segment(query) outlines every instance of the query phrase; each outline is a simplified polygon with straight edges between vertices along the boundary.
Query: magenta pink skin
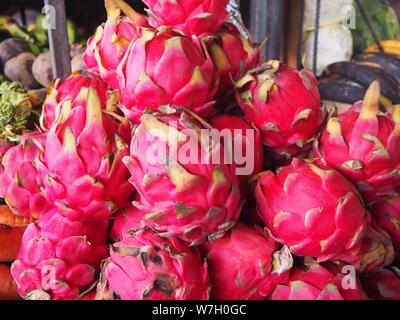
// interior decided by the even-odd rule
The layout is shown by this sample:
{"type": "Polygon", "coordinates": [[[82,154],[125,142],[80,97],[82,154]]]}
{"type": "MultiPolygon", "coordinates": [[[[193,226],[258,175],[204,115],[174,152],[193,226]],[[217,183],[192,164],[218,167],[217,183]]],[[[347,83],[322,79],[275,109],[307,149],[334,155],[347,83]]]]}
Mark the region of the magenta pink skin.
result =
{"type": "MultiPolygon", "coordinates": [[[[175,184],[171,180],[166,166],[156,163],[148,162],[145,155],[155,145],[160,146],[160,150],[164,149],[169,150],[169,145],[150,133],[143,124],[135,129],[131,145],[131,155],[124,160],[131,173],[130,181],[140,195],[140,201],[134,205],[145,213],[141,224],[150,227],[167,236],[174,236],[194,244],[205,241],[208,237],[225,231],[234,225],[239,216],[241,208],[240,192],[234,166],[221,164],[221,165],[212,164],[210,157],[200,150],[205,147],[198,144],[199,153],[205,158],[196,160],[196,164],[181,164],[185,171],[197,177],[196,183],[187,182],[184,190],[177,191],[175,184]],[[213,173],[219,171],[227,182],[213,184],[213,173]],[[189,212],[183,214],[184,210],[189,212]]],[[[204,127],[187,114],[163,115],[159,114],[154,117],[162,123],[167,125],[173,121],[177,122],[177,129],[181,131],[193,128],[187,124],[194,124],[198,130],[204,127]]],[[[179,159],[175,159],[175,151],[170,157],[180,163],[179,159]]],[[[181,149],[185,144],[181,142],[177,149],[181,149]]],[[[222,152],[222,148],[217,151],[222,152]]]]}
{"type": "Polygon", "coordinates": [[[314,148],[314,154],[323,159],[331,166],[336,168],[352,182],[356,185],[367,202],[374,202],[378,199],[394,195],[393,188],[400,186],[400,175],[391,174],[400,168],[400,136],[395,128],[395,124],[391,114],[383,114],[363,120],[360,116],[360,112],[363,102],[359,102],[346,112],[335,116],[340,121],[341,135],[337,137],[331,135],[325,128],[322,133],[318,146],[314,148]],[[363,138],[366,133],[378,138],[383,145],[387,152],[388,156],[376,153],[374,143],[363,138]],[[348,161],[352,161],[357,159],[362,165],[362,169],[352,169],[344,165],[348,161]]]}
{"type": "Polygon", "coordinates": [[[285,65],[281,64],[277,73],[274,77],[275,85],[268,93],[267,101],[264,103],[258,99],[260,94],[265,94],[265,92],[260,92],[262,83],[255,81],[250,82],[242,88],[237,96],[238,102],[246,116],[247,120],[259,128],[263,134],[263,143],[278,155],[282,153],[295,156],[309,149],[312,141],[316,139],[322,124],[323,118],[323,111],[316,78],[312,72],[306,70],[302,70],[303,75],[298,71],[285,65]],[[252,97],[252,101],[246,102],[239,94],[245,91],[249,91],[252,97]],[[301,112],[311,108],[311,112],[306,119],[297,119],[301,112]],[[267,124],[274,124],[278,129],[268,129],[267,124]],[[295,144],[299,141],[305,143],[304,147],[300,147],[295,144]],[[306,81],[303,77],[307,77],[306,81]]]}
{"type": "Polygon", "coordinates": [[[6,152],[13,146],[13,144],[7,141],[2,140],[1,142],[0,140],[0,157],[3,157],[6,152]]]}
{"type": "Polygon", "coordinates": [[[5,154],[0,165],[0,197],[4,198],[7,204],[14,213],[19,216],[37,218],[41,215],[49,211],[51,207],[40,192],[37,177],[37,171],[34,165],[34,162],[39,153],[39,149],[37,145],[44,142],[46,138],[46,133],[37,132],[23,135],[20,144],[9,149],[5,154]]]}
{"type": "Polygon", "coordinates": [[[163,26],[168,26],[185,33],[189,37],[196,36],[201,38],[210,35],[214,35],[219,28],[228,16],[226,9],[229,0],[186,0],[170,1],[144,0],[143,2],[150,8],[150,15],[149,24],[153,27],[157,28],[163,26]]]}
{"type": "Polygon", "coordinates": [[[82,296],[79,297],[79,300],[90,301],[96,300],[96,290],[93,290],[87,293],[82,296]]]}
{"type": "Polygon", "coordinates": [[[114,219],[113,226],[110,232],[110,237],[115,241],[122,239],[129,236],[128,233],[132,231],[141,229],[141,222],[143,218],[144,213],[138,209],[134,207],[128,207],[130,208],[123,209],[115,214],[114,219]]]}
{"type": "Polygon", "coordinates": [[[400,270],[395,267],[383,269],[371,274],[367,274],[361,278],[362,284],[365,290],[370,298],[376,300],[400,300],[400,270]]]}
{"type": "Polygon", "coordinates": [[[273,255],[278,249],[278,244],[258,229],[241,224],[238,224],[230,233],[226,234],[223,238],[211,243],[204,244],[202,248],[208,264],[211,284],[212,288],[211,293],[211,299],[220,300],[264,300],[271,295],[277,284],[288,280],[289,272],[285,272],[279,275],[272,272],[272,267],[273,255]]]}
{"type": "MultiPolygon", "coordinates": [[[[264,158],[262,140],[261,134],[259,130],[252,127],[242,118],[237,116],[223,115],[219,115],[214,117],[209,121],[212,126],[220,131],[227,129],[232,133],[232,139],[236,138],[234,137],[235,131],[241,130],[241,135],[243,142],[242,151],[246,156],[246,158],[252,158],[254,162],[254,170],[250,176],[239,176],[240,186],[242,196],[250,196],[251,190],[249,181],[249,177],[262,171],[264,163],[264,158]],[[246,148],[247,144],[246,139],[246,130],[254,130],[254,144],[252,147],[255,153],[251,154],[247,154],[246,148]]],[[[236,167],[240,167],[237,163],[236,167]]],[[[241,165],[242,168],[246,165],[241,165]]]]}
{"type": "Polygon", "coordinates": [[[52,300],[73,300],[78,299],[80,294],[95,282],[100,263],[107,255],[107,232],[108,222],[73,222],[54,211],[44,215],[35,223],[28,226],[23,237],[20,251],[16,260],[11,267],[11,273],[18,286],[18,291],[22,298],[29,298],[29,294],[36,290],[41,290],[49,295],[52,300]]]}
{"type": "Polygon", "coordinates": [[[378,225],[387,232],[388,232],[391,237],[394,246],[397,254],[400,256],[400,197],[394,197],[379,202],[373,205],[371,211],[373,215],[376,219],[378,225]]]}
{"type": "Polygon", "coordinates": [[[99,78],[84,75],[82,72],[75,72],[63,82],[59,79],[54,82],[50,88],[45,102],[44,103],[42,111],[42,130],[49,130],[56,120],[56,111],[57,105],[67,99],[71,99],[72,103],[72,107],[85,107],[87,103],[86,96],[80,98],[79,95],[83,89],[95,88],[100,98],[101,104],[104,108],[106,106],[107,96],[107,86],[99,78]]]}
{"type": "Polygon", "coordinates": [[[115,21],[112,19],[108,19],[104,26],[99,28],[96,32],[97,33],[88,39],[87,48],[83,56],[83,60],[86,67],[91,73],[98,74],[108,86],[114,89],[118,89],[117,68],[128,48],[130,42],[140,37],[141,33],[140,27],[135,23],[126,18],[121,16],[115,21]],[[95,50],[98,50],[98,58],[96,58],[95,50]],[[97,34],[101,32],[101,37],[97,34]]]}
{"type": "Polygon", "coordinates": [[[169,30],[164,32],[157,31],[155,36],[150,40],[145,35],[132,43],[118,69],[118,74],[120,94],[120,99],[126,116],[135,123],[139,123],[144,110],[148,108],[156,110],[161,106],[168,104],[187,107],[201,116],[205,117],[210,113],[214,103],[213,101],[218,87],[216,81],[215,70],[211,58],[204,52],[198,41],[192,41],[169,30]]]}
{"type": "MultiPolygon", "coordinates": [[[[105,105],[98,105],[98,101],[89,101],[85,106],[79,105],[71,109],[70,114],[60,119],[48,131],[46,140],[36,161],[36,165],[39,175],[40,186],[46,199],[58,209],[60,213],[73,220],[88,219],[96,220],[108,218],[119,209],[129,206],[133,188],[128,181],[129,172],[121,160],[129,154],[129,147],[122,137],[126,130],[125,123],[121,123],[110,116],[101,112],[105,105]],[[69,143],[64,145],[67,132],[72,132],[69,143]],[[123,145],[119,149],[115,140],[118,135],[123,145]]],[[[68,104],[58,106],[60,114],[68,109],[68,104]]],[[[95,86],[88,89],[95,95],[95,86]]]]}
{"type": "Polygon", "coordinates": [[[356,289],[344,289],[342,283],[344,275],[340,273],[340,269],[336,266],[332,264],[317,265],[316,263],[303,270],[299,268],[293,269],[289,282],[285,284],[279,284],[272,295],[270,300],[369,300],[363,289],[358,279],[357,279],[356,289]]]}
{"type": "MultiPolygon", "coordinates": [[[[212,58],[217,69],[218,76],[220,77],[220,82],[217,96],[221,98],[227,95],[228,92],[234,89],[234,81],[239,80],[241,76],[243,76],[245,72],[254,68],[262,61],[261,56],[261,50],[258,48],[245,48],[243,42],[243,37],[237,28],[232,24],[226,21],[218,31],[215,38],[214,38],[207,43],[212,58]],[[224,52],[225,60],[221,62],[221,57],[214,55],[211,49],[212,45],[217,45],[224,52]]],[[[249,45],[252,45],[249,39],[249,45]]]]}
{"type": "Polygon", "coordinates": [[[208,300],[210,288],[206,263],[202,261],[200,254],[196,248],[191,248],[179,240],[172,238],[168,239],[163,238],[150,231],[142,230],[113,245],[110,251],[110,257],[104,264],[102,272],[109,288],[122,300],[208,300]]]}
{"type": "Polygon", "coordinates": [[[256,199],[260,216],[266,224],[272,236],[278,241],[288,246],[294,255],[316,257],[321,262],[352,252],[361,246],[361,242],[366,232],[368,214],[361,201],[358,192],[352,184],[336,171],[332,170],[325,171],[318,168],[315,163],[309,164],[299,159],[294,159],[291,165],[281,168],[275,176],[273,172],[266,172],[260,175],[256,190],[256,199]]]}
{"type": "Polygon", "coordinates": [[[339,262],[353,265],[359,273],[370,273],[388,266],[393,263],[395,256],[394,248],[389,235],[386,231],[380,228],[377,220],[374,217],[367,229],[367,233],[361,244],[360,248],[355,247],[353,251],[336,258],[339,262]]]}
{"type": "MultiPolygon", "coordinates": [[[[10,149],[15,145],[7,141],[3,140],[1,141],[0,142],[0,175],[4,172],[4,168],[2,164],[2,160],[4,156],[7,152],[10,149]]],[[[0,187],[1,189],[1,185],[0,187]]]]}

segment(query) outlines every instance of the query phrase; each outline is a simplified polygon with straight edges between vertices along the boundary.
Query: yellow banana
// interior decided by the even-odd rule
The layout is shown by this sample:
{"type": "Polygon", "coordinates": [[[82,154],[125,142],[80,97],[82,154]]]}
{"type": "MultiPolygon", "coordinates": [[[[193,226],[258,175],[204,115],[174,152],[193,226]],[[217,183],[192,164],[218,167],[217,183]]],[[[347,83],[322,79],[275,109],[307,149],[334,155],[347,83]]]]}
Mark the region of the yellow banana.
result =
{"type": "MultiPolygon", "coordinates": [[[[390,54],[394,54],[395,55],[400,56],[400,40],[394,39],[390,40],[384,40],[380,41],[380,43],[384,51],[390,54]]],[[[367,53],[374,52],[378,52],[380,51],[377,45],[375,43],[373,44],[364,51],[367,53]]]]}

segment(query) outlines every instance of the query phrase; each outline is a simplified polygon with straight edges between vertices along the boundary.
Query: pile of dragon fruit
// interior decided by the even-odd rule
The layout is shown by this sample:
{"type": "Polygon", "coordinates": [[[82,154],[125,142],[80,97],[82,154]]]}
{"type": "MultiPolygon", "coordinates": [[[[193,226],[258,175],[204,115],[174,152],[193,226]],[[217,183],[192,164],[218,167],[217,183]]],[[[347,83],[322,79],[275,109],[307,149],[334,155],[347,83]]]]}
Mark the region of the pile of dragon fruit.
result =
{"type": "Polygon", "coordinates": [[[135,299],[176,300],[327,300],[400,299],[400,265],[397,256],[400,252],[400,106],[390,106],[385,112],[380,109],[380,83],[373,81],[364,99],[340,114],[324,110],[315,76],[308,70],[297,71],[277,61],[261,61],[261,48],[256,46],[231,23],[226,8],[228,0],[142,0],[149,8],[146,16],[137,13],[122,0],[105,0],[108,18],[89,40],[84,59],[87,70],[72,74],[68,79],[55,81],[42,108],[41,120],[35,132],[24,133],[19,145],[2,145],[2,164],[0,171],[0,195],[15,214],[33,220],[24,233],[19,255],[10,270],[23,299],[131,300],[135,299]],[[237,169],[244,165],[235,161],[214,163],[211,156],[236,148],[238,144],[213,143],[200,132],[213,129],[232,133],[254,165],[251,174],[237,175],[237,169]],[[203,153],[196,155],[197,162],[185,162],[177,153],[186,155],[188,138],[203,153]],[[159,162],[148,158],[149,149],[158,152],[159,162]],[[254,139],[248,139],[248,132],[254,132],[254,139]]]}

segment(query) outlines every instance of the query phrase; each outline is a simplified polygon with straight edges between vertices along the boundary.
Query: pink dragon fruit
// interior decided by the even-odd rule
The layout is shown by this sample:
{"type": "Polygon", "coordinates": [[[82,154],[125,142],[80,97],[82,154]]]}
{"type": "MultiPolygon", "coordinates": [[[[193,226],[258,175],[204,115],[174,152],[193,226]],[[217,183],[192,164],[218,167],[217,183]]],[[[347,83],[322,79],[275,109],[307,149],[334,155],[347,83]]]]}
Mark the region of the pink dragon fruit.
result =
{"type": "Polygon", "coordinates": [[[133,204],[139,209],[145,213],[141,223],[159,232],[164,236],[174,236],[189,242],[193,245],[220,237],[236,223],[240,213],[240,194],[234,165],[224,164],[224,148],[220,143],[213,140],[206,129],[212,129],[208,124],[194,114],[190,114],[186,111],[175,113],[180,109],[172,109],[169,114],[153,113],[145,114],[140,125],[135,128],[134,134],[131,145],[131,156],[123,159],[131,173],[130,182],[134,185],[140,196],[140,201],[133,204]]]}
{"type": "Polygon", "coordinates": [[[392,114],[384,114],[379,112],[380,87],[379,82],[375,81],[369,88],[363,101],[356,104],[346,112],[330,119],[318,143],[314,149],[315,155],[323,159],[330,165],[334,167],[356,185],[367,202],[376,202],[379,198],[393,195],[393,188],[400,185],[400,107],[396,105],[392,114]]]}
{"type": "Polygon", "coordinates": [[[285,284],[279,284],[272,295],[270,300],[368,300],[367,296],[363,290],[358,278],[354,275],[355,278],[349,275],[342,274],[340,269],[336,266],[331,264],[320,265],[315,262],[309,260],[303,270],[299,268],[294,269],[289,282],[285,284]]]}
{"type": "Polygon", "coordinates": [[[47,134],[46,142],[41,148],[36,164],[39,175],[40,186],[46,199],[59,210],[59,212],[73,220],[84,219],[100,219],[107,218],[120,208],[127,207],[130,203],[129,198],[134,190],[128,181],[129,172],[122,162],[123,157],[129,154],[129,148],[120,131],[122,125],[125,130],[125,123],[121,123],[108,114],[102,112],[101,101],[94,87],[90,87],[87,92],[86,105],[72,108],[72,101],[68,99],[63,103],[58,105],[55,113],[60,115],[47,134]]]}
{"type": "Polygon", "coordinates": [[[148,230],[141,230],[111,246],[109,258],[103,264],[97,295],[97,300],[110,300],[114,299],[131,300],[207,300],[209,296],[209,283],[207,265],[202,260],[200,254],[196,248],[191,248],[176,238],[165,239],[148,230]]]}
{"type": "Polygon", "coordinates": [[[233,160],[237,168],[245,168],[252,165],[253,168],[249,174],[245,175],[238,175],[242,197],[250,196],[251,192],[249,178],[253,175],[262,171],[264,158],[261,134],[259,130],[251,127],[245,120],[238,116],[220,115],[212,118],[210,122],[213,127],[217,129],[222,133],[226,133],[231,139],[226,138],[225,142],[231,140],[232,142],[233,160]],[[250,132],[254,133],[252,138],[252,136],[250,132]]]}
{"type": "Polygon", "coordinates": [[[110,232],[110,236],[114,241],[118,241],[125,238],[125,237],[129,237],[131,232],[141,230],[141,221],[144,217],[144,213],[134,207],[130,207],[121,210],[115,214],[114,219],[113,226],[110,232]]]}
{"type": "Polygon", "coordinates": [[[288,280],[289,272],[293,264],[293,259],[287,247],[279,251],[276,243],[259,229],[247,226],[239,223],[231,232],[224,237],[212,243],[205,244],[202,248],[205,254],[209,269],[210,279],[212,287],[211,294],[211,299],[222,300],[263,300],[270,296],[277,284],[288,280]]]}
{"type": "Polygon", "coordinates": [[[86,293],[85,293],[79,297],[79,300],[88,301],[92,301],[96,300],[96,289],[94,289],[90,291],[86,293]]]}
{"type": "Polygon", "coordinates": [[[398,196],[392,198],[386,199],[377,203],[373,205],[372,209],[372,213],[376,220],[378,225],[383,229],[390,234],[393,243],[395,248],[396,253],[400,256],[400,197],[398,196]]]}
{"type": "Polygon", "coordinates": [[[259,179],[256,189],[256,196],[259,214],[266,224],[272,236],[279,242],[288,246],[294,255],[316,257],[321,262],[332,259],[345,254],[349,254],[361,248],[361,244],[367,230],[368,213],[364,207],[359,194],[353,185],[335,170],[323,169],[312,162],[308,162],[298,159],[294,159],[291,165],[281,168],[276,175],[272,172],[266,172],[259,175],[259,179]]]}
{"type": "Polygon", "coordinates": [[[323,112],[316,77],[310,72],[305,70],[299,71],[283,65],[278,61],[269,61],[252,70],[236,83],[237,91],[237,100],[246,116],[247,120],[259,128],[263,134],[263,143],[270,148],[274,157],[282,158],[291,158],[307,150],[316,139],[323,121],[323,112]]]}
{"type": "Polygon", "coordinates": [[[217,74],[220,78],[218,97],[223,97],[230,91],[234,89],[234,81],[239,80],[247,71],[256,67],[261,61],[261,53],[260,49],[254,47],[251,40],[243,37],[234,25],[226,22],[218,31],[216,35],[208,38],[206,42],[212,59],[217,70],[217,74]]]}
{"type": "Polygon", "coordinates": [[[3,140],[1,140],[0,143],[0,163],[2,159],[6,152],[12,147],[13,147],[13,144],[7,141],[3,140]]]}
{"type": "Polygon", "coordinates": [[[37,145],[44,142],[46,138],[46,134],[39,132],[34,132],[22,136],[20,144],[9,149],[5,154],[0,165],[0,197],[4,198],[7,204],[14,213],[19,216],[37,218],[42,214],[50,211],[50,206],[41,193],[39,189],[37,178],[37,171],[34,165],[35,159],[39,153],[39,149],[37,145]]]}
{"type": "Polygon", "coordinates": [[[145,17],[137,13],[124,2],[122,0],[123,7],[128,16],[121,16],[121,9],[116,1],[112,0],[106,0],[105,3],[108,18],[105,24],[98,27],[94,35],[88,41],[87,48],[83,56],[83,60],[87,69],[92,73],[97,74],[113,89],[118,89],[118,82],[116,74],[117,68],[129,46],[130,42],[135,40],[141,36],[141,27],[147,26],[147,21],[145,17]]]}
{"type": "Polygon", "coordinates": [[[361,278],[362,283],[364,288],[368,295],[371,299],[380,300],[400,300],[400,269],[394,266],[389,268],[380,270],[372,274],[368,274],[361,278]]]}
{"type": "Polygon", "coordinates": [[[171,27],[184,33],[189,37],[194,36],[202,37],[215,34],[227,17],[229,13],[225,10],[229,0],[178,0],[174,1],[144,0],[143,1],[149,8],[148,12],[150,17],[149,21],[150,25],[156,28],[164,26],[171,27]]]}
{"type": "Polygon", "coordinates": [[[45,130],[49,130],[59,116],[56,112],[58,105],[66,100],[71,100],[72,108],[79,107],[85,107],[87,104],[88,90],[93,87],[96,91],[100,99],[100,103],[102,107],[106,107],[107,97],[107,86],[99,79],[87,76],[79,70],[69,76],[65,81],[58,79],[52,84],[50,88],[42,109],[41,122],[41,127],[45,130]]]}
{"type": "Polygon", "coordinates": [[[203,116],[207,116],[210,112],[214,103],[214,99],[218,86],[216,82],[214,66],[211,59],[201,46],[184,37],[169,30],[159,31],[147,29],[141,38],[132,43],[118,69],[120,93],[120,98],[125,115],[132,121],[138,123],[145,109],[150,108],[156,110],[161,106],[169,104],[173,105],[184,106],[203,116]]]}
{"type": "Polygon", "coordinates": [[[54,211],[41,216],[37,222],[29,225],[23,236],[21,248],[16,261],[12,264],[11,273],[18,286],[18,292],[25,300],[74,300],[79,298],[80,294],[95,284],[100,263],[107,255],[107,221],[100,222],[89,222],[71,221],[54,211]]]}
{"type": "Polygon", "coordinates": [[[4,156],[7,152],[10,149],[15,145],[5,140],[0,140],[0,176],[3,172],[4,170],[4,168],[1,164],[4,156]]]}
{"type": "Polygon", "coordinates": [[[377,226],[377,222],[373,218],[372,224],[368,226],[367,233],[362,242],[362,245],[360,249],[356,249],[352,252],[338,258],[342,263],[351,264],[356,267],[357,271],[361,273],[370,273],[392,264],[394,260],[395,254],[393,246],[389,234],[388,234],[377,226]]]}

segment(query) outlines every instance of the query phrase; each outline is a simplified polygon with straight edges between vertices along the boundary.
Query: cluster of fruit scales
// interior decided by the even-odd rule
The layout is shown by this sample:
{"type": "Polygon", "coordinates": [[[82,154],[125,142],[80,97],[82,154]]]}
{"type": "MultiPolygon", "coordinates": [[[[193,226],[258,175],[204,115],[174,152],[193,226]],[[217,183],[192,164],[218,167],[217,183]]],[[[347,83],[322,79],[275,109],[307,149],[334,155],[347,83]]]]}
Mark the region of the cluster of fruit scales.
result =
{"type": "Polygon", "coordinates": [[[147,16],[140,15],[121,0],[105,0],[108,19],[89,40],[84,58],[87,70],[54,82],[43,108],[39,131],[23,135],[20,144],[4,150],[0,170],[0,194],[15,214],[37,219],[25,232],[18,258],[12,266],[12,274],[24,299],[369,299],[396,299],[400,290],[400,275],[393,263],[400,247],[400,106],[384,112],[379,111],[380,87],[377,81],[371,85],[364,100],[342,114],[327,116],[322,106],[315,76],[307,70],[298,71],[275,61],[262,61],[260,51],[228,21],[227,0],[143,0],[149,9],[147,16]],[[254,163],[253,173],[237,177],[238,163],[213,163],[211,153],[223,154],[228,145],[211,143],[199,132],[214,128],[232,132],[254,163]],[[184,151],[190,130],[196,149],[203,151],[195,163],[182,161],[173,151],[184,151]],[[164,153],[159,156],[169,161],[150,161],[146,154],[155,144],[164,153]],[[353,286],[343,286],[351,275],[353,286]],[[355,271],[346,276],[343,266],[355,271]],[[255,133],[255,139],[248,139],[249,131],[255,133]]]}

